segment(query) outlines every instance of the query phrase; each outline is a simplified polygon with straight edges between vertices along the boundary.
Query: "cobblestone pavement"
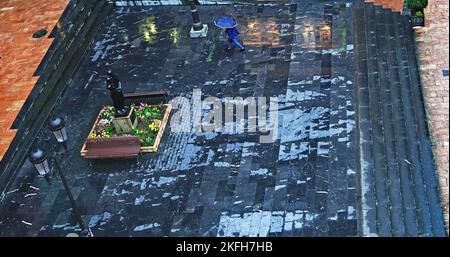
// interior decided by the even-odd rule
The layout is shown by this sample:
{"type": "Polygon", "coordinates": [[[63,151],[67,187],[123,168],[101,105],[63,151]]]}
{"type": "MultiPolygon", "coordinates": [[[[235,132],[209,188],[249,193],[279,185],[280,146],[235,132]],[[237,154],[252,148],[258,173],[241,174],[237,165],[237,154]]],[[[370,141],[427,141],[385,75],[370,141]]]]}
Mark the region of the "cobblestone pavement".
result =
{"type": "Polygon", "coordinates": [[[30,1],[20,0],[16,1],[8,0],[0,2],[0,48],[0,90],[1,94],[0,111],[0,161],[8,148],[15,134],[15,130],[11,128],[16,116],[37,80],[33,75],[41,60],[53,40],[48,38],[48,33],[44,38],[32,39],[32,34],[41,29],[52,30],[67,4],[68,0],[30,1]]]}
{"type": "MultiPolygon", "coordinates": [[[[77,73],[55,112],[66,116],[70,138],[68,155],[62,158],[64,169],[86,222],[97,236],[338,236],[357,236],[357,177],[355,169],[355,131],[351,5],[344,2],[327,5],[303,1],[297,5],[248,6],[237,8],[230,6],[199,6],[201,17],[211,28],[206,39],[190,40],[187,35],[192,22],[188,7],[139,7],[116,9],[91,53],[77,73]],[[193,88],[201,89],[204,96],[224,97],[279,97],[279,140],[271,144],[259,143],[259,133],[210,133],[166,131],[157,154],[143,154],[137,163],[122,161],[86,161],[80,157],[79,151],[97,113],[110,99],[104,87],[104,73],[109,67],[117,72],[127,92],[169,89],[173,95],[192,98],[193,88]],[[237,18],[247,50],[227,52],[224,34],[210,23],[214,17],[225,13],[232,14],[237,18]],[[326,37],[331,31],[335,32],[331,38],[326,37]]],[[[61,184],[57,180],[49,186],[26,162],[6,198],[0,220],[0,236],[62,236],[77,229],[61,184]]],[[[52,135],[43,130],[40,145],[51,150],[52,135]]]]}
{"type": "Polygon", "coordinates": [[[448,15],[449,9],[449,5],[448,1],[438,0],[430,0],[428,6],[425,10],[425,22],[426,26],[415,30],[416,41],[420,66],[420,73],[423,86],[423,91],[428,119],[428,123],[432,139],[435,162],[439,179],[441,195],[446,220],[447,232],[448,234],[449,206],[449,79],[448,75],[449,65],[449,30],[448,26],[449,22],[448,15]],[[444,76],[444,70],[447,70],[447,76],[444,76]]]}

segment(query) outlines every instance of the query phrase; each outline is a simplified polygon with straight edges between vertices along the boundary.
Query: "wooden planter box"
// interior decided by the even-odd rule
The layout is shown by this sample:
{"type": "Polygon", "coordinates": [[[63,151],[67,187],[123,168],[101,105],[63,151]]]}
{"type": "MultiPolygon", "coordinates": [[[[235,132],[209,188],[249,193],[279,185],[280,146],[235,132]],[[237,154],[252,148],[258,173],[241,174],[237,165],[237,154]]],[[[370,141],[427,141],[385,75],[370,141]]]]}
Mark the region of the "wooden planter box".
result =
{"type": "Polygon", "coordinates": [[[118,137],[104,138],[88,138],[81,152],[81,154],[84,158],[91,159],[121,158],[136,158],[140,151],[140,141],[139,137],[133,136],[116,136],[118,137]]]}
{"type": "MultiPolygon", "coordinates": [[[[155,142],[153,146],[145,147],[140,146],[140,153],[146,153],[157,152],[159,145],[169,118],[172,107],[170,104],[164,104],[165,107],[166,105],[166,109],[162,119],[161,122],[160,128],[157,135],[156,134],[155,142]]],[[[81,156],[85,157],[88,151],[86,142],[93,139],[88,138],[85,143],[84,144],[80,152],[81,156]]],[[[101,143],[103,140],[106,145],[112,139],[116,138],[116,137],[112,137],[110,138],[95,138],[95,141],[101,143]]],[[[100,115],[99,115],[93,125],[88,135],[88,137],[91,135],[100,119],[100,115]]],[[[122,136],[118,136],[117,138],[125,138],[127,137],[122,136]]],[[[130,140],[135,136],[129,136],[130,140]]]]}

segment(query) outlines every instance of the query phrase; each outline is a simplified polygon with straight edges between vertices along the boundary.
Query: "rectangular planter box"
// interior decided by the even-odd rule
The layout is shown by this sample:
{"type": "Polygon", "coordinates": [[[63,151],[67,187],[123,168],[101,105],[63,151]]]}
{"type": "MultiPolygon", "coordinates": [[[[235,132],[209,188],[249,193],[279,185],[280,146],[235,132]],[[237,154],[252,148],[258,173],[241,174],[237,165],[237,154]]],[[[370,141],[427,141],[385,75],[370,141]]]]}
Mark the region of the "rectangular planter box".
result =
{"type": "MultiPolygon", "coordinates": [[[[140,147],[140,153],[146,153],[157,152],[161,139],[164,133],[165,128],[169,118],[172,108],[171,104],[164,104],[165,107],[166,105],[166,109],[162,119],[161,122],[160,128],[156,137],[154,145],[149,147],[140,147]]],[[[80,152],[81,156],[85,156],[87,152],[86,143],[87,142],[85,142],[80,152]]],[[[100,118],[99,116],[98,116],[91,129],[88,135],[88,138],[90,134],[91,135],[95,128],[100,118]]],[[[96,140],[101,140],[101,138],[96,138],[96,140]]],[[[105,138],[105,140],[110,139],[112,138],[105,138]]]]}

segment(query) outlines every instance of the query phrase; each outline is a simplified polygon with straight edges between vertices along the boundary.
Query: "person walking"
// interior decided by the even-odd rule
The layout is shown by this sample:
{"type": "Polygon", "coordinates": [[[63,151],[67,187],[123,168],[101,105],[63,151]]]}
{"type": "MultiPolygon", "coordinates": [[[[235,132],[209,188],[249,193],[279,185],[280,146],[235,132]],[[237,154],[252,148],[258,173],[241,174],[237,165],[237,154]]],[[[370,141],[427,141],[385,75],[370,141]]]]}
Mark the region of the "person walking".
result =
{"type": "Polygon", "coordinates": [[[228,43],[227,50],[231,50],[232,48],[233,43],[241,50],[239,51],[244,51],[245,49],[245,47],[235,38],[240,34],[236,27],[234,27],[232,28],[226,28],[225,31],[226,35],[227,33],[227,37],[228,43]]]}
{"type": "Polygon", "coordinates": [[[236,29],[237,23],[235,19],[231,17],[220,17],[214,20],[214,24],[218,27],[223,29],[227,36],[227,40],[228,44],[227,46],[227,50],[231,50],[232,49],[232,45],[234,44],[241,50],[239,51],[244,51],[245,49],[242,42],[241,44],[237,39],[237,36],[241,33],[236,29]]]}

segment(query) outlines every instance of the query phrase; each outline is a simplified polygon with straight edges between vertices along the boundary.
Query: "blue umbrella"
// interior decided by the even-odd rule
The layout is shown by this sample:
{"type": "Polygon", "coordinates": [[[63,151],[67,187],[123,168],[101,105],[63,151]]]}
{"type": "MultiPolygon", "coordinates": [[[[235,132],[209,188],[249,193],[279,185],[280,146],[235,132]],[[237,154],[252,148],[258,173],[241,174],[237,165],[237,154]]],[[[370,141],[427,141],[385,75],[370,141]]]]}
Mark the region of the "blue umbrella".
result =
{"type": "Polygon", "coordinates": [[[214,23],[217,27],[225,29],[228,28],[233,28],[237,26],[237,23],[235,19],[231,17],[220,17],[216,19],[215,18],[214,23]]]}

